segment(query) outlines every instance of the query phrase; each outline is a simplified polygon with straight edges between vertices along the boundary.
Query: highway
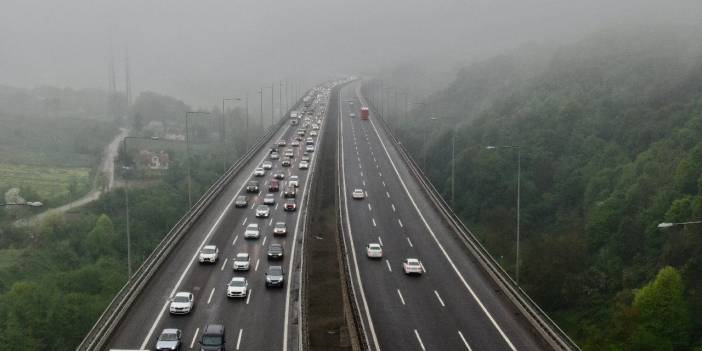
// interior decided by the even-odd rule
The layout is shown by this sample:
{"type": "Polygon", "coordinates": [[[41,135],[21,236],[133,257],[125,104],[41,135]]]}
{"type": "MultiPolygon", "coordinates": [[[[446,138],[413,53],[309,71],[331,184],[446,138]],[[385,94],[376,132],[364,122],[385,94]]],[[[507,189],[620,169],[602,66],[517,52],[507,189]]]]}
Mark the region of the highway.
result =
{"type": "Polygon", "coordinates": [[[361,311],[361,322],[369,333],[366,340],[372,350],[542,350],[547,348],[503,296],[495,291],[495,287],[489,278],[464,250],[462,242],[454,236],[410,173],[371,111],[370,120],[365,121],[358,118],[360,106],[368,106],[360,93],[360,82],[355,82],[342,88],[339,99],[340,139],[339,181],[341,194],[340,205],[348,263],[356,301],[361,311]],[[420,259],[426,272],[420,276],[409,276],[403,273],[402,260],[410,257],[420,259]],[[383,245],[384,255],[383,259],[369,259],[366,255],[365,245],[372,242],[383,245]],[[365,199],[352,199],[351,194],[355,188],[362,188],[367,194],[365,199]]]}
{"type": "MultiPolygon", "coordinates": [[[[124,316],[108,343],[108,349],[119,350],[153,349],[157,337],[164,328],[176,328],[182,331],[182,350],[198,349],[198,339],[205,326],[210,323],[224,324],[227,350],[279,350],[296,349],[300,341],[299,316],[299,276],[305,209],[304,205],[316,159],[315,152],[310,153],[311,163],[309,170],[297,169],[305,147],[304,139],[297,148],[289,145],[299,126],[286,123],[275,135],[271,141],[286,140],[288,145],[280,148],[280,160],[272,160],[273,168],[262,177],[254,177],[253,170],[269,158],[269,144],[259,151],[210,206],[172,252],[124,316]],[[270,206],[271,218],[255,218],[255,208],[268,192],[268,186],[274,172],[283,172],[285,177],[278,192],[274,192],[277,204],[270,206]],[[171,315],[168,309],[169,299],[181,290],[194,293],[195,307],[188,315],[171,315]],[[250,290],[247,298],[227,298],[226,285],[234,275],[247,277],[250,290]],[[283,191],[291,175],[299,175],[299,186],[296,197],[297,211],[285,213],[283,191]],[[264,273],[269,265],[283,265],[286,274],[284,288],[266,288],[264,273]],[[249,194],[249,206],[237,209],[233,203],[238,194],[246,194],[244,187],[249,180],[260,180],[259,194],[249,194]],[[214,264],[202,264],[198,262],[199,251],[205,245],[216,245],[219,249],[219,260],[214,264]],[[239,252],[249,253],[251,268],[248,272],[233,271],[232,258],[239,252]],[[273,242],[284,244],[284,257],[282,261],[268,261],[267,248],[273,242]],[[242,234],[249,223],[258,223],[262,234],[259,239],[245,239],[242,234]],[[285,221],[288,231],[286,236],[273,236],[272,227],[277,221],[285,221]],[[288,147],[295,149],[291,167],[282,167],[283,150],[288,147]]],[[[323,120],[326,102],[316,102],[313,106],[323,120]]]]}

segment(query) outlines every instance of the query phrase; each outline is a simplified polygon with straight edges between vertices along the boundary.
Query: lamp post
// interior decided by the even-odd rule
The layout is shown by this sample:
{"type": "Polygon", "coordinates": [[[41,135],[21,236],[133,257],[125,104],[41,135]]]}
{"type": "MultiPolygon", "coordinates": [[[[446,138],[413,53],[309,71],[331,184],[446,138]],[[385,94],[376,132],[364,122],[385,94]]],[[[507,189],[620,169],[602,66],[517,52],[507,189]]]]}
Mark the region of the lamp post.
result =
{"type": "Polygon", "coordinates": [[[261,131],[263,128],[263,88],[261,88],[258,92],[258,93],[260,96],[260,125],[261,131]]]}
{"type": "Polygon", "coordinates": [[[501,148],[508,149],[516,149],[518,158],[517,177],[517,195],[516,206],[517,210],[516,237],[516,256],[515,279],[518,286],[519,284],[520,260],[519,261],[520,241],[520,186],[521,164],[521,147],[518,145],[513,145],[495,146],[491,145],[486,147],[486,149],[491,150],[496,150],[501,148]]]}
{"type": "MultiPolygon", "coordinates": [[[[128,279],[131,279],[132,275],[131,256],[131,241],[130,226],[129,203],[129,196],[128,192],[129,188],[128,183],[128,177],[126,176],[124,177],[125,185],[124,189],[125,199],[125,214],[126,226],[127,248],[127,257],[128,275],[128,279]]],[[[126,158],[127,154],[127,139],[156,140],[160,139],[157,137],[146,137],[130,136],[126,136],[122,139],[122,143],[123,151],[126,158]]],[[[127,168],[124,164],[124,158],[123,161],[123,169],[127,168]]]]}
{"type": "Polygon", "coordinates": [[[0,207],[9,206],[20,206],[35,207],[39,207],[43,206],[43,203],[37,201],[35,202],[14,203],[0,203],[0,207]]]}
{"type": "Polygon", "coordinates": [[[692,224],[702,224],[702,221],[690,221],[686,222],[663,222],[658,224],[657,227],[661,229],[664,229],[669,228],[674,226],[678,226],[683,225],[681,226],[692,224]]]}
{"type": "Polygon", "coordinates": [[[234,98],[223,98],[222,101],[222,155],[223,169],[223,173],[227,171],[226,163],[227,165],[226,150],[226,130],[225,107],[225,101],[241,101],[242,98],[236,97],[234,98]]]}
{"type": "Polygon", "coordinates": [[[189,116],[195,114],[204,114],[209,115],[209,112],[199,111],[187,111],[185,115],[186,135],[185,134],[186,144],[186,153],[187,175],[188,205],[189,205],[188,209],[192,208],[192,196],[191,192],[192,188],[191,173],[190,150],[189,123],[189,116]]]}

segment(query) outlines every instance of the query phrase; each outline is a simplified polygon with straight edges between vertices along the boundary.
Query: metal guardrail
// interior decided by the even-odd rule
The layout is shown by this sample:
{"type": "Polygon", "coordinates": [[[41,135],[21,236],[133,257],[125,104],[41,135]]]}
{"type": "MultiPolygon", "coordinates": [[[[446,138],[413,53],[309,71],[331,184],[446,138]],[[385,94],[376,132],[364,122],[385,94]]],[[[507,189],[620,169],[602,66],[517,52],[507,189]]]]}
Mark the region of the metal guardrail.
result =
{"type": "MultiPolygon", "coordinates": [[[[283,117],[275,124],[268,128],[267,133],[257,139],[255,144],[218,179],[195,204],[169,231],[137,270],[132,277],[115,296],[80,344],[76,350],[98,350],[102,348],[109,338],[117,325],[153,275],[167,257],[170,252],[179,242],[182,237],[225,187],[229,184],[242,168],[246,164],[266,145],[279,129],[286,124],[287,119],[283,117]]],[[[296,109],[302,101],[301,98],[290,110],[296,109]]]]}
{"type": "Polygon", "coordinates": [[[369,104],[383,129],[391,139],[394,147],[405,163],[415,179],[445,220],[475,257],[483,268],[500,288],[508,299],[517,307],[537,333],[541,335],[545,342],[555,350],[580,351],[579,347],[516,283],[492,256],[471,231],[453,211],[421,169],[411,157],[399,139],[393,134],[391,129],[379,113],[376,108],[369,100],[369,104]]]}

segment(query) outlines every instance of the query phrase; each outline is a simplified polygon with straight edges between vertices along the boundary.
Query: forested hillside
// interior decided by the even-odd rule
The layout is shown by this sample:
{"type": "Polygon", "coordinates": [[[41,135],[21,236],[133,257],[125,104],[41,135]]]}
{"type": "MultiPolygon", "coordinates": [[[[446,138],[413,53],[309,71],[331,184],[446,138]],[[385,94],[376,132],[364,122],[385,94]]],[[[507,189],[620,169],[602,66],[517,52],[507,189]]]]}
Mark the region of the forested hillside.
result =
{"type": "MultiPolygon", "coordinates": [[[[702,225],[674,226],[664,230],[657,227],[660,222],[702,221],[702,52],[699,37],[688,31],[658,30],[611,30],[598,33],[574,44],[554,49],[546,55],[536,55],[528,50],[487,60],[465,68],[448,88],[416,103],[404,121],[402,110],[390,110],[386,117],[443,195],[450,201],[452,132],[456,139],[456,171],[455,210],[478,235],[505,268],[513,274],[515,267],[517,149],[485,149],[489,145],[519,145],[521,150],[521,285],[585,350],[691,350],[702,347],[702,225]]],[[[373,94],[373,81],[366,85],[367,94],[373,94]]]]}

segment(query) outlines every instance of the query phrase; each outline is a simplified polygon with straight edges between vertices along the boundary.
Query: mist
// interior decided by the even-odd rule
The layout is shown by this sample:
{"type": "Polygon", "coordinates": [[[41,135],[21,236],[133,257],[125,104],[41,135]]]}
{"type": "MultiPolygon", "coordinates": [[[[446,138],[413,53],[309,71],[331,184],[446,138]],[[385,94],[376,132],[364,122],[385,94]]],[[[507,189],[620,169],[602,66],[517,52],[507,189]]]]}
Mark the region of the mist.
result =
{"type": "Polygon", "coordinates": [[[337,1],[315,0],[285,1],[107,1],[75,0],[55,2],[34,0],[30,1],[4,1],[0,15],[0,84],[24,87],[47,85],[80,88],[106,88],[108,79],[108,64],[111,51],[115,61],[118,90],[124,90],[124,59],[128,50],[134,95],[147,90],[173,95],[192,105],[210,107],[226,95],[243,95],[247,90],[252,96],[259,87],[287,80],[308,87],[320,80],[347,74],[371,75],[394,65],[418,62],[432,70],[443,71],[529,42],[548,43],[568,41],[602,27],[632,23],[694,25],[702,18],[702,5],[695,0],[678,1],[628,0],[616,1],[596,0],[584,2],[547,0],[409,1],[337,1]]]}

